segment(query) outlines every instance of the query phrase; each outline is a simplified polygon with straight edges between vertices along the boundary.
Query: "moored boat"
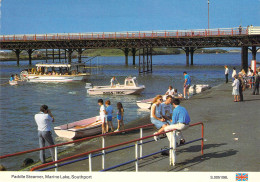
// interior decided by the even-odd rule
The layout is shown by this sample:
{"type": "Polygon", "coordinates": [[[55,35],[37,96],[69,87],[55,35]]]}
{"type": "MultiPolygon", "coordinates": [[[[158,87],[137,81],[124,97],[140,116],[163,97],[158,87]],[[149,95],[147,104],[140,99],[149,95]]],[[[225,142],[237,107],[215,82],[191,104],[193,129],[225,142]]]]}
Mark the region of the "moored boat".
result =
{"type": "Polygon", "coordinates": [[[97,119],[99,117],[91,117],[93,118],[89,118],[74,122],[58,126],[54,127],[54,130],[56,134],[60,137],[62,137],[71,139],[84,138],[82,137],[92,136],[98,134],[100,134],[102,131],[101,124],[102,126],[102,121],[101,121],[97,119]]]}
{"type": "Polygon", "coordinates": [[[20,75],[21,79],[25,80],[29,82],[66,82],[81,81],[87,78],[90,74],[86,72],[85,68],[84,70],[85,64],[83,63],[73,63],[69,64],[65,63],[38,63],[40,64],[36,64],[36,68],[34,68],[22,71],[20,75]]]}
{"type": "Polygon", "coordinates": [[[112,86],[94,86],[94,87],[87,90],[90,95],[136,95],[141,93],[145,88],[145,86],[143,85],[138,85],[138,83],[136,79],[136,77],[127,77],[125,80],[124,85],[116,84],[118,85],[112,86]]]}

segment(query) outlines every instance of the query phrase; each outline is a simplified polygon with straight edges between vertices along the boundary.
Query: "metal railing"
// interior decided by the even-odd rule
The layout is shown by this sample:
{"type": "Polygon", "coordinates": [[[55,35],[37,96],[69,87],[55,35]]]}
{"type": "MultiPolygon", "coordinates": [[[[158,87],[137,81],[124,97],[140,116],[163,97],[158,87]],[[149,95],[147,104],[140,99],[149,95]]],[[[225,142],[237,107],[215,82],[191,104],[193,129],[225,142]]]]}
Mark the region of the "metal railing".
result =
{"type": "Polygon", "coordinates": [[[206,29],[182,30],[166,30],[144,31],[140,31],[118,32],[103,32],[81,33],[60,33],[38,34],[28,34],[20,35],[22,34],[10,35],[0,35],[0,42],[21,41],[45,41],[66,40],[82,40],[115,39],[138,39],[161,38],[168,38],[191,37],[198,37],[221,36],[227,36],[242,35],[246,35],[251,32],[255,32],[255,30],[251,28],[245,27],[239,28],[238,26],[233,28],[228,28],[206,29]]]}
{"type": "MultiPolygon", "coordinates": [[[[55,148],[55,161],[43,164],[38,166],[31,169],[31,171],[52,165],[54,164],[54,166],[48,168],[42,169],[45,170],[55,168],[55,171],[58,171],[58,167],[61,166],[66,165],[83,160],[88,159],[89,159],[89,170],[92,171],[92,166],[91,159],[98,156],[102,155],[102,171],[110,170],[110,169],[115,168],[117,167],[112,167],[105,169],[105,155],[116,151],[121,150],[135,146],[136,154],[136,158],[128,163],[135,162],[138,167],[138,160],[154,155],[163,151],[156,152],[155,154],[151,154],[147,156],[143,156],[143,144],[149,143],[150,142],[155,140],[152,140],[144,142],[143,141],[143,140],[162,134],[162,133],[154,135],[150,135],[145,137],[143,137],[143,129],[146,128],[154,126],[153,124],[147,124],[149,125],[145,125],[116,132],[88,137],[69,142],[59,144],[41,148],[19,152],[2,156],[0,156],[0,159],[2,159],[20,155],[33,152],[50,148],[55,148]],[[72,156],[58,160],[58,147],[74,143],[76,143],[88,140],[95,138],[99,138],[97,137],[102,137],[102,148],[94,150],[84,153],[72,156]],[[131,131],[139,129],[140,129],[140,138],[138,139],[133,140],[114,145],[113,146],[105,147],[105,140],[104,136],[108,135],[112,135],[124,132],[126,132],[131,131]],[[105,151],[108,149],[132,143],[135,142],[135,145],[132,145],[117,149],[110,151],[105,151]],[[89,156],[83,158],[68,162],[63,164],[59,164],[59,163],[73,159],[78,158],[87,155],[89,156]],[[101,152],[102,153],[94,154],[97,152],[101,152]],[[140,154],[138,155],[138,150],[140,154]],[[140,146],[139,148],[137,147],[140,146]]],[[[201,125],[201,138],[195,140],[190,142],[186,142],[186,144],[201,140],[201,153],[203,156],[203,143],[204,131],[204,127],[202,122],[198,122],[200,123],[191,124],[190,127],[198,125],[201,125]]],[[[171,141],[173,142],[170,142],[170,148],[167,150],[171,150],[172,152],[170,156],[170,165],[174,165],[175,158],[172,157],[176,155],[173,152],[173,151],[176,147],[175,142],[171,141]]],[[[118,166],[124,165],[126,164],[121,164],[118,166]]],[[[172,132],[174,130],[172,130],[168,132],[172,132]]]]}
{"type": "MultiPolygon", "coordinates": [[[[150,125],[147,125],[139,127],[137,127],[140,128],[140,138],[117,144],[111,146],[105,147],[105,141],[103,136],[102,141],[102,148],[83,153],[72,156],[48,163],[32,168],[31,171],[38,170],[44,167],[46,167],[54,164],[55,166],[49,168],[41,169],[43,170],[47,170],[52,168],[56,168],[57,170],[57,163],[59,167],[60,166],[66,165],[83,160],[88,159],[89,161],[89,170],[91,173],[92,169],[92,158],[95,157],[102,155],[102,170],[100,171],[106,171],[125,165],[130,163],[135,162],[135,167],[137,172],[138,170],[138,161],[140,160],[162,152],[161,150],[151,154],[144,156],[142,155],[143,151],[143,147],[142,149],[143,144],[149,143],[150,142],[155,140],[152,140],[144,142],[143,141],[143,140],[148,139],[152,137],[166,133],[166,132],[161,133],[153,135],[142,137],[143,133],[142,129],[148,127],[153,126],[153,124],[150,125]],[[134,145],[135,149],[135,159],[126,162],[115,166],[110,167],[106,169],[105,168],[105,155],[119,150],[123,150],[127,148],[133,147],[134,145]],[[136,144],[117,149],[113,150],[107,152],[106,150],[117,147],[129,144],[131,143],[135,143],[136,144]],[[63,162],[84,156],[86,156],[87,154],[87,157],[83,157],[83,158],[68,162],[60,165],[59,163],[63,162]],[[97,152],[101,152],[97,154],[96,155],[97,152]]],[[[166,150],[170,150],[169,155],[170,165],[175,165],[176,159],[176,152],[175,154],[176,146],[176,142],[175,137],[173,137],[175,134],[174,130],[172,130],[167,132],[171,132],[171,139],[169,143],[169,149],[166,150]]],[[[201,140],[201,155],[203,155],[203,149],[204,143],[203,145],[204,131],[204,126],[202,122],[198,122],[200,123],[191,124],[190,127],[198,125],[201,125],[201,138],[190,141],[185,143],[186,144],[195,142],[201,140]]],[[[127,130],[117,132],[115,133],[119,133],[127,131],[127,130]]],[[[133,128],[134,129],[128,129],[128,130],[129,131],[133,130],[138,128],[133,128]]]]}

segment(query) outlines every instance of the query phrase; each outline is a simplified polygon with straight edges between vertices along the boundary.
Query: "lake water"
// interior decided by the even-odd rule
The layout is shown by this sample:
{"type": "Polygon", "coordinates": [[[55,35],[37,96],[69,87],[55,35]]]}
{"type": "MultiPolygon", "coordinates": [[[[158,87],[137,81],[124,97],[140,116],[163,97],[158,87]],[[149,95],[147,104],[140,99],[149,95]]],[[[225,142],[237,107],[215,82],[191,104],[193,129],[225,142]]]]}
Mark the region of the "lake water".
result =
{"type": "MultiPolygon", "coordinates": [[[[153,73],[145,74],[138,74],[138,60],[136,66],[132,66],[132,57],[129,57],[129,66],[124,66],[124,57],[99,57],[95,60],[96,64],[104,66],[103,72],[101,72],[97,75],[90,76],[87,81],[95,85],[108,85],[112,76],[116,76],[117,79],[122,85],[125,78],[130,75],[137,77],[139,84],[143,84],[147,87],[142,94],[137,96],[89,96],[86,91],[85,86],[85,82],[73,83],[27,83],[17,86],[10,86],[9,84],[1,85],[0,100],[1,104],[0,109],[1,113],[0,118],[0,156],[31,149],[38,148],[37,126],[34,120],[34,115],[39,112],[39,109],[42,104],[47,104],[55,117],[55,126],[95,116],[99,114],[99,107],[96,101],[101,98],[104,100],[110,99],[115,113],[116,103],[121,101],[125,109],[124,123],[128,123],[149,113],[145,110],[139,109],[136,104],[136,100],[154,97],[157,94],[164,94],[170,85],[182,92],[183,78],[183,71],[187,71],[192,80],[192,84],[208,84],[211,86],[215,86],[224,82],[224,65],[228,65],[230,70],[230,76],[234,65],[240,71],[241,57],[240,53],[233,53],[231,54],[194,54],[194,66],[185,67],[185,54],[173,55],[153,56],[153,73]]],[[[20,61],[20,67],[16,66],[16,62],[0,62],[0,72],[1,76],[0,83],[3,84],[7,82],[11,74],[19,74],[21,70],[28,68],[28,61],[20,61]]],[[[8,170],[18,170],[21,165],[23,160],[28,157],[32,158],[38,162],[38,152],[33,153],[2,160],[0,163],[7,167],[8,170]]],[[[61,143],[69,140],[58,137],[54,134],[55,143],[61,143]]],[[[249,53],[249,61],[253,57],[249,53]]],[[[115,119],[113,123],[115,127],[117,122],[115,119]]],[[[32,61],[35,64],[40,61],[32,61]]],[[[46,154],[49,155],[49,150],[46,154]]]]}

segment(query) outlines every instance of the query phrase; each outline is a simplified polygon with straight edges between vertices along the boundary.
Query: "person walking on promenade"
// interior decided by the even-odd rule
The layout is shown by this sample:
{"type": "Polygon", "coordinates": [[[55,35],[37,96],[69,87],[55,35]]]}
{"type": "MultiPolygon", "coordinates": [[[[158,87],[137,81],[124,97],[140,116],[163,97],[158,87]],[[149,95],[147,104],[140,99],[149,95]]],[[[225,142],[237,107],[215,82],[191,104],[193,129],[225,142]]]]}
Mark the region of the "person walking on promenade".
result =
{"type": "Polygon", "coordinates": [[[233,83],[232,84],[233,89],[232,94],[233,96],[234,94],[234,102],[238,102],[239,100],[239,80],[236,78],[238,78],[236,74],[234,77],[235,79],[233,83]]]}
{"type": "Polygon", "coordinates": [[[123,118],[124,114],[124,110],[123,106],[121,102],[118,102],[117,105],[118,112],[117,113],[117,117],[118,125],[116,130],[115,131],[115,132],[120,131],[120,126],[122,126],[123,130],[125,130],[123,118]]]}
{"type": "MultiPolygon", "coordinates": [[[[35,120],[35,121],[38,127],[38,132],[39,142],[40,148],[45,147],[45,143],[47,143],[47,146],[55,145],[52,137],[51,128],[51,123],[54,122],[54,118],[50,110],[49,110],[47,105],[42,105],[40,108],[40,112],[34,116],[35,120]]],[[[44,150],[40,150],[40,159],[42,163],[46,163],[45,156],[45,152],[44,150]]],[[[52,157],[52,160],[55,161],[55,159],[54,148],[51,148],[49,149],[52,157]]]]}
{"type": "MultiPolygon", "coordinates": [[[[160,133],[164,130],[164,126],[165,127],[168,125],[166,121],[163,117],[162,112],[162,105],[161,105],[163,101],[163,99],[161,95],[157,95],[153,100],[153,103],[151,107],[151,113],[150,115],[151,121],[158,130],[158,132],[153,133],[155,134],[160,133]]],[[[157,136],[154,136],[154,139],[157,140],[157,136]]]]}
{"type": "Polygon", "coordinates": [[[227,65],[225,65],[225,73],[226,83],[228,83],[228,80],[229,70],[227,65]]]}
{"type": "Polygon", "coordinates": [[[255,74],[254,82],[254,86],[252,95],[259,95],[259,81],[260,77],[258,73],[258,71],[256,71],[255,74]]]}
{"type": "Polygon", "coordinates": [[[110,100],[107,100],[105,103],[106,106],[107,120],[106,132],[110,131],[109,130],[109,126],[110,127],[112,132],[114,131],[112,120],[113,106],[112,108],[110,100]]]}
{"type": "MultiPolygon", "coordinates": [[[[173,111],[172,117],[172,121],[168,127],[167,125],[164,129],[165,132],[175,129],[176,135],[179,141],[180,141],[180,145],[184,144],[185,142],[185,140],[183,136],[181,131],[186,130],[189,126],[190,121],[190,117],[187,110],[184,107],[180,106],[180,100],[176,98],[177,99],[173,99],[173,107],[175,108],[173,111]]],[[[170,132],[166,133],[167,136],[169,141],[170,141],[170,132]]]]}
{"type": "Polygon", "coordinates": [[[99,115],[101,122],[102,120],[102,134],[106,134],[106,110],[104,105],[103,104],[103,99],[99,99],[98,102],[99,107],[100,105],[100,112],[99,110],[100,117],[99,115]]]}
{"type": "Polygon", "coordinates": [[[242,73],[239,73],[239,79],[238,77],[239,83],[239,93],[240,101],[243,101],[243,92],[245,89],[245,85],[242,73]]]}
{"type": "Polygon", "coordinates": [[[183,72],[185,82],[184,80],[184,87],[183,94],[184,92],[183,96],[184,94],[184,99],[186,99],[186,92],[188,96],[187,95],[187,99],[189,99],[189,88],[191,84],[191,79],[189,75],[188,76],[187,72],[183,72]]]}
{"type": "Polygon", "coordinates": [[[235,80],[234,76],[237,75],[236,70],[236,69],[237,68],[233,67],[232,77],[233,81],[232,79],[233,82],[235,80]]]}

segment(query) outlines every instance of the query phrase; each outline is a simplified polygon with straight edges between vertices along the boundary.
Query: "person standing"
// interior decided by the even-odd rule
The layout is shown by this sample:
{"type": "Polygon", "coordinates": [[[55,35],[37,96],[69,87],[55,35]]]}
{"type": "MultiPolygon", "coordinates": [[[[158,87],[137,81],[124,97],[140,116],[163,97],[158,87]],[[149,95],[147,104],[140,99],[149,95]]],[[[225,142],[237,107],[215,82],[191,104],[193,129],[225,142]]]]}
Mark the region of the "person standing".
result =
{"type": "Polygon", "coordinates": [[[234,102],[238,102],[239,100],[239,80],[236,78],[238,78],[236,74],[234,77],[234,79],[235,79],[233,83],[232,84],[233,89],[232,94],[233,96],[234,94],[234,102]]]}
{"type": "Polygon", "coordinates": [[[238,77],[239,83],[239,93],[240,101],[243,101],[243,92],[245,89],[244,79],[243,78],[242,73],[239,73],[239,79],[238,77]]]}
{"type": "Polygon", "coordinates": [[[258,71],[255,72],[254,84],[253,91],[252,95],[259,95],[259,81],[260,77],[258,73],[258,71]]]}
{"type": "Polygon", "coordinates": [[[189,74],[188,76],[187,72],[183,72],[185,82],[184,80],[184,91],[183,89],[184,94],[182,95],[184,95],[184,99],[186,99],[186,92],[188,96],[187,98],[189,99],[189,88],[191,84],[191,80],[189,74]]]}
{"type": "Polygon", "coordinates": [[[229,70],[226,64],[225,66],[225,73],[226,83],[228,83],[228,80],[229,70]]]}
{"type": "Polygon", "coordinates": [[[233,81],[235,80],[234,76],[237,75],[236,70],[236,69],[237,68],[233,67],[232,77],[233,81]]]}
{"type": "Polygon", "coordinates": [[[125,130],[124,125],[123,118],[124,114],[124,110],[121,102],[118,102],[117,105],[118,112],[117,113],[118,126],[116,130],[115,131],[115,132],[120,131],[120,126],[122,126],[123,130],[125,130]]]}
{"type": "Polygon", "coordinates": [[[112,133],[114,130],[112,120],[113,106],[112,108],[110,100],[107,100],[105,103],[106,106],[107,120],[106,132],[109,132],[109,126],[110,126],[112,133]]]}
{"type": "Polygon", "coordinates": [[[99,107],[100,105],[100,112],[99,110],[100,117],[99,115],[101,122],[102,120],[102,134],[106,134],[106,110],[104,105],[103,104],[103,99],[99,99],[98,102],[99,107]]]}
{"type": "MultiPolygon", "coordinates": [[[[51,128],[51,123],[54,122],[54,118],[50,110],[49,110],[47,105],[42,105],[40,108],[40,112],[34,116],[35,120],[35,121],[38,127],[38,132],[39,142],[40,148],[45,147],[45,143],[47,143],[47,146],[55,145],[52,137],[51,128]]],[[[45,154],[45,150],[40,150],[40,159],[42,163],[46,163],[45,154]]],[[[52,160],[55,161],[55,159],[54,148],[50,148],[50,152],[52,157],[52,160]]]]}
{"type": "Polygon", "coordinates": [[[169,131],[175,129],[176,135],[179,141],[180,141],[180,145],[184,144],[185,142],[185,140],[183,136],[181,131],[186,130],[189,126],[190,121],[190,117],[187,110],[184,107],[180,106],[180,100],[178,99],[173,99],[173,107],[175,108],[173,111],[172,117],[172,121],[168,127],[167,125],[164,129],[165,132],[167,132],[169,133],[166,133],[168,139],[170,142],[170,132],[167,131],[169,131]]]}

